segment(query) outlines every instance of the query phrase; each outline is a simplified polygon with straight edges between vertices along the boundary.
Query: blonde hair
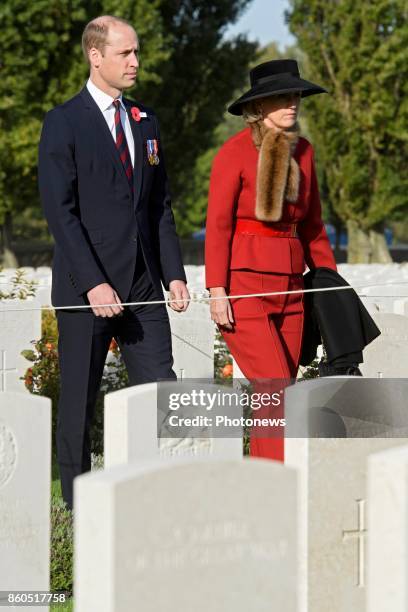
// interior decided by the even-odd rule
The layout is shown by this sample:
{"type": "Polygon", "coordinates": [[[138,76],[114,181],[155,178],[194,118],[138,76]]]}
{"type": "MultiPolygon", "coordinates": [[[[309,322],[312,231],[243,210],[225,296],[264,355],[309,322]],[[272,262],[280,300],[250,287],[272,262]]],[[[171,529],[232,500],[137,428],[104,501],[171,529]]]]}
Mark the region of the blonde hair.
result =
{"type": "Polygon", "coordinates": [[[256,147],[259,148],[262,142],[263,137],[265,129],[263,121],[263,113],[258,100],[252,100],[247,102],[242,105],[242,116],[248,127],[252,128],[251,129],[253,141],[256,147]]]}
{"type": "Polygon", "coordinates": [[[248,125],[255,123],[263,119],[263,114],[257,100],[252,100],[247,102],[242,105],[242,114],[243,118],[248,125]]]}
{"type": "Polygon", "coordinates": [[[115,23],[120,23],[133,28],[132,24],[123,18],[110,15],[103,15],[92,20],[86,25],[82,35],[82,49],[85,58],[89,65],[89,52],[92,47],[96,48],[103,54],[107,43],[109,32],[109,27],[115,23]]]}

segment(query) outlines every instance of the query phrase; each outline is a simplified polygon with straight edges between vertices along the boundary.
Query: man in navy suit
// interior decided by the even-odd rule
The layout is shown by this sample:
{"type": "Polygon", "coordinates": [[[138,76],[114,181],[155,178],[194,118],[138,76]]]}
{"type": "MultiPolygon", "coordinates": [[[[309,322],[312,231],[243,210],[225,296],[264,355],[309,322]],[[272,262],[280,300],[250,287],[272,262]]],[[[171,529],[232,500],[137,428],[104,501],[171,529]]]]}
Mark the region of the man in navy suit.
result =
{"type": "Polygon", "coordinates": [[[89,306],[83,309],[57,311],[61,384],[56,442],[63,496],[69,508],[73,509],[73,478],[91,468],[90,430],[106,357],[112,337],[118,341],[132,385],[166,379],[175,379],[168,314],[164,304],[123,307],[121,302],[146,302],[163,299],[161,281],[171,297],[170,307],[177,312],[186,310],[189,296],[171,206],[157,118],[151,109],[122,97],[122,91],[135,84],[138,68],[139,42],[133,27],[124,20],[110,16],[102,16],[91,21],[85,28],[82,42],[85,56],[90,66],[90,76],[86,85],[78,95],[46,114],[39,147],[39,186],[44,212],[55,241],[53,266],[52,299],[54,306],[89,306]]]}

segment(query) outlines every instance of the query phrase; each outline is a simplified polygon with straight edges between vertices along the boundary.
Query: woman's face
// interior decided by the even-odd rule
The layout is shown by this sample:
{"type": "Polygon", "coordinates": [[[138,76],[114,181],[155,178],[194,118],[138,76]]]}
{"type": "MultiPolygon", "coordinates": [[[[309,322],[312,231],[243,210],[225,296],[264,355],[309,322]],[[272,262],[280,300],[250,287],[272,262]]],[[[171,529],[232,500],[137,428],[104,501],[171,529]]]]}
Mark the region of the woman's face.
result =
{"type": "Polygon", "coordinates": [[[291,128],[296,123],[299,110],[301,97],[300,92],[292,92],[288,93],[280,94],[259,100],[259,107],[262,113],[264,123],[269,128],[274,128],[280,130],[291,128]]]}

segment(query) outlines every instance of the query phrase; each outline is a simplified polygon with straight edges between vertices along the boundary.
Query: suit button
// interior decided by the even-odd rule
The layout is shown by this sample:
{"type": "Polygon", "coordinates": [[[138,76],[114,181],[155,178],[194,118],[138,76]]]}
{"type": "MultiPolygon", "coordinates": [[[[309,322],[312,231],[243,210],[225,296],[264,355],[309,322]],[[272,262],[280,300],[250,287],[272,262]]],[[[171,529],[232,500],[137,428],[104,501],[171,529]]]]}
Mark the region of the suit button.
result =
{"type": "Polygon", "coordinates": [[[137,242],[137,236],[135,236],[132,238],[134,242],[137,242]]]}

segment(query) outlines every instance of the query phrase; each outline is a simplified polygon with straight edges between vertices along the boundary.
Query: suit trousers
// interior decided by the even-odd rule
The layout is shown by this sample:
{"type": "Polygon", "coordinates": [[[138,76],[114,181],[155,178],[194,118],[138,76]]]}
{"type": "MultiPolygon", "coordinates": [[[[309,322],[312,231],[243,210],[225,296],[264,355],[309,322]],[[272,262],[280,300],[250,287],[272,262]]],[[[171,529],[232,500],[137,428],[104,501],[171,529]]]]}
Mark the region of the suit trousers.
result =
{"type": "MultiPolygon", "coordinates": [[[[57,311],[59,338],[58,349],[59,353],[61,384],[58,410],[56,442],[63,497],[69,508],[73,509],[73,481],[75,477],[91,469],[91,428],[93,421],[95,404],[100,387],[105,361],[112,338],[117,341],[127,369],[130,385],[154,382],[160,379],[175,380],[176,376],[172,368],[173,364],[170,325],[165,304],[129,307],[125,307],[122,315],[110,318],[97,317],[91,312],[57,311]]],[[[164,299],[154,289],[139,248],[132,287],[127,302],[158,300],[164,299]]]]}
{"type": "MultiPolygon", "coordinates": [[[[304,319],[304,293],[248,298],[230,299],[235,323],[232,331],[220,329],[230,351],[245,377],[253,383],[254,391],[272,394],[278,392],[297,376],[302,343],[304,319]]],[[[232,270],[228,295],[249,295],[249,294],[299,290],[304,288],[303,274],[276,274],[245,270],[232,270]]],[[[250,455],[267,458],[284,461],[284,428],[275,429],[273,434],[267,433],[267,437],[262,437],[262,430],[252,429],[250,443],[250,455]]],[[[258,418],[284,418],[283,402],[273,410],[271,408],[254,411],[253,416],[258,418]]]]}

